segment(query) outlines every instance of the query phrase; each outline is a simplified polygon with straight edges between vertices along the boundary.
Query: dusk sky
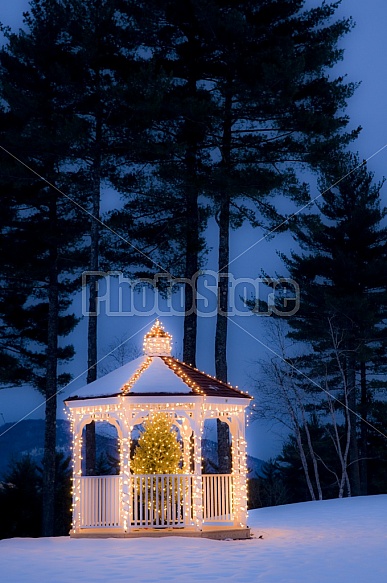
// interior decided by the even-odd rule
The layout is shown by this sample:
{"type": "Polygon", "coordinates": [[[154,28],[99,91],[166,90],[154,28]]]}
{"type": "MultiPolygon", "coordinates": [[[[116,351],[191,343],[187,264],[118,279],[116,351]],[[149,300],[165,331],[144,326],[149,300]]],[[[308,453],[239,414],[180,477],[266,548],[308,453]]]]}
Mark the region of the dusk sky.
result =
{"type": "MultiPolygon", "coordinates": [[[[347,109],[351,129],[361,125],[363,129],[358,140],[351,148],[359,153],[360,159],[367,159],[369,168],[375,172],[375,180],[380,181],[387,172],[387,109],[386,105],[387,83],[387,5],[386,0],[342,0],[337,16],[352,16],[356,25],[352,32],[341,42],[345,50],[344,59],[332,73],[339,75],[347,74],[348,81],[361,82],[347,109]]],[[[237,318],[229,325],[229,360],[230,382],[247,391],[251,382],[250,378],[258,368],[253,363],[265,353],[265,339],[264,326],[254,316],[237,318]]],[[[230,265],[230,271],[237,277],[255,277],[262,267],[267,271],[280,270],[280,263],[276,253],[277,249],[288,250],[292,243],[288,235],[277,236],[269,242],[261,240],[262,232],[245,227],[232,233],[231,258],[239,257],[230,265]]],[[[0,423],[20,420],[41,403],[41,399],[33,389],[5,389],[0,392],[0,423]]],[[[133,335],[133,341],[140,346],[146,330],[136,333],[155,318],[154,317],[133,319],[123,318],[105,319],[101,324],[104,340],[100,347],[100,358],[108,351],[108,347],[124,334],[128,337],[133,335]]],[[[278,453],[279,440],[274,429],[265,427],[256,421],[248,430],[249,453],[263,459],[278,453]]],[[[215,318],[206,318],[200,322],[198,368],[214,375],[214,366],[211,358],[215,323],[215,318]]],[[[28,0],[0,0],[0,22],[15,29],[22,25],[22,11],[28,9],[28,0]]],[[[73,372],[76,377],[86,370],[85,350],[86,336],[85,320],[75,331],[74,342],[81,357],[76,358],[73,364],[73,372]]],[[[182,318],[162,318],[165,327],[174,335],[178,352],[181,346],[182,318]]],[[[59,398],[59,410],[62,398],[86,382],[84,374],[59,398]]],[[[216,251],[212,250],[208,257],[208,269],[216,269],[216,251]]],[[[44,418],[44,406],[31,413],[32,418],[44,418]]],[[[212,223],[209,228],[209,240],[215,240],[215,227],[212,223]]],[[[382,190],[382,200],[387,205],[387,186],[382,190]]],[[[306,6],[322,4],[316,0],[307,0],[306,6]]],[[[318,191],[312,191],[313,198],[318,195],[318,191]]]]}

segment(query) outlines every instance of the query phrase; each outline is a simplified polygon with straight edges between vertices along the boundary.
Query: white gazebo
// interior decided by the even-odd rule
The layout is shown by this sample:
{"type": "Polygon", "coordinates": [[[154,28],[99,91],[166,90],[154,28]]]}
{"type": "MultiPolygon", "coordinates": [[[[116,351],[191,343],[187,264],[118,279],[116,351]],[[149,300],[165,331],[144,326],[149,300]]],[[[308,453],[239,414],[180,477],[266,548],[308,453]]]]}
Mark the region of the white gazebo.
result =
{"type": "Polygon", "coordinates": [[[250,531],[247,525],[247,484],[245,426],[245,410],[251,399],[249,395],[176,359],[171,356],[171,336],[165,331],[158,320],[144,339],[144,355],[76,391],[65,401],[71,421],[73,436],[73,523],[70,535],[74,537],[122,537],[178,535],[217,538],[249,538],[250,531]],[[166,413],[179,434],[182,445],[182,472],[174,475],[159,474],[136,475],[131,472],[130,461],[131,444],[135,429],[153,415],[161,412],[166,413]],[[116,427],[118,437],[120,460],[119,475],[99,476],[82,476],[82,430],[91,421],[105,421],[116,427]],[[230,474],[202,474],[202,441],[204,424],[207,419],[219,419],[228,424],[231,437],[232,467],[230,474]]]}

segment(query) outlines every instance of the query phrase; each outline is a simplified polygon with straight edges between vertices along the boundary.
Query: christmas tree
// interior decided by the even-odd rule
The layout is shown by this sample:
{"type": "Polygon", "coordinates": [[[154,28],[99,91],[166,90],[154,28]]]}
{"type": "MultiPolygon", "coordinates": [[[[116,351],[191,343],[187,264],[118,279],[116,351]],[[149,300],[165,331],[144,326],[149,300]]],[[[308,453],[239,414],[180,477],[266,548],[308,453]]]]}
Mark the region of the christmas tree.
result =
{"type": "Polygon", "coordinates": [[[177,440],[177,433],[172,428],[172,422],[169,416],[165,413],[156,413],[144,423],[144,429],[134,453],[131,463],[131,468],[134,474],[172,474],[181,473],[180,463],[182,455],[181,445],[177,440]]]}

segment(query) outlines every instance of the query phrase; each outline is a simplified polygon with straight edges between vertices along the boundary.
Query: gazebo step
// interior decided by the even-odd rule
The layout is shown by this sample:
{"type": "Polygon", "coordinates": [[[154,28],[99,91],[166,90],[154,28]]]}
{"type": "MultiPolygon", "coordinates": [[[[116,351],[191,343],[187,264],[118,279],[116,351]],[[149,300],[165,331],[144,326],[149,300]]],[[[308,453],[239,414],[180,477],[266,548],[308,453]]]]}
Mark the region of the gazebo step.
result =
{"type": "Polygon", "coordinates": [[[115,530],[101,529],[83,529],[79,532],[70,532],[71,538],[145,538],[147,537],[160,538],[176,536],[180,537],[207,538],[217,540],[224,540],[229,539],[234,540],[247,539],[251,538],[250,528],[220,527],[203,527],[202,532],[192,528],[149,528],[133,529],[129,532],[124,532],[115,530]]]}

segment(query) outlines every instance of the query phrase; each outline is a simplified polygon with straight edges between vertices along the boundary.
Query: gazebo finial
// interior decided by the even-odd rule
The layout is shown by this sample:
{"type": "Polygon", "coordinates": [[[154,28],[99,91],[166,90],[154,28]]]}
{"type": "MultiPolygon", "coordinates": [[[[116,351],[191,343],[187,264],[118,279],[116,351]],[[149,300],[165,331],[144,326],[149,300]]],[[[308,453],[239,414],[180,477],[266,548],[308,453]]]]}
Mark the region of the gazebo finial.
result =
{"type": "Polygon", "coordinates": [[[170,356],[172,348],[171,343],[172,337],[169,333],[165,331],[160,321],[157,319],[151,329],[144,337],[144,351],[147,356],[170,356]]]}

